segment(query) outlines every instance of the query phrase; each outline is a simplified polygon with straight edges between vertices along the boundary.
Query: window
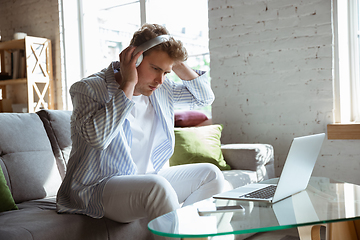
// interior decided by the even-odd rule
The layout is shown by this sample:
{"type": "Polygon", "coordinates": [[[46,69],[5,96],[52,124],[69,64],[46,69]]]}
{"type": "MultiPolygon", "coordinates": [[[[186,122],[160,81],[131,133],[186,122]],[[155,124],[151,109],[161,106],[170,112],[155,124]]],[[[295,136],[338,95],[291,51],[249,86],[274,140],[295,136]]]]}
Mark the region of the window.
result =
{"type": "MultiPolygon", "coordinates": [[[[208,31],[207,0],[199,0],[195,1],[187,0],[180,1],[172,0],[105,0],[101,1],[93,0],[77,0],[78,18],[79,25],[74,25],[74,15],[68,17],[68,19],[73,18],[68,24],[72,24],[69,29],[73,28],[78,30],[79,36],[74,38],[74,42],[79,41],[79,46],[77,50],[73,49],[69,54],[76,52],[80,55],[79,59],[80,63],[75,63],[71,64],[71,58],[67,58],[65,67],[79,72],[80,78],[67,78],[67,88],[80,79],[107,67],[111,61],[115,61],[119,59],[119,53],[128,46],[134,32],[139,29],[142,24],[146,22],[159,24],[165,26],[174,37],[182,41],[188,52],[189,56],[187,63],[190,67],[197,69],[205,70],[209,75],[209,68],[208,31]],[[72,69],[76,64],[76,69],[72,69]]],[[[66,12],[73,13],[74,5],[74,1],[68,0],[62,0],[63,4],[65,19],[67,18],[66,12]]],[[[211,115],[211,106],[200,109],[209,116],[211,115]]],[[[180,81],[175,74],[171,73],[168,77],[175,81],[180,81]]],[[[68,96],[67,108],[71,109],[71,103],[68,96]]],[[[71,39],[64,39],[67,43],[71,39]]],[[[65,35],[68,31],[66,28],[65,35]]]]}
{"type": "Polygon", "coordinates": [[[334,120],[335,124],[328,124],[328,139],[360,139],[360,77],[359,79],[360,63],[359,59],[360,53],[360,0],[333,0],[334,45],[334,120]]]}
{"type": "MultiPolygon", "coordinates": [[[[187,63],[190,67],[206,71],[209,75],[209,64],[210,60],[208,44],[208,9],[207,0],[199,0],[195,1],[191,0],[182,0],[181,2],[173,0],[148,0],[146,6],[146,16],[147,22],[160,24],[166,27],[173,37],[182,41],[188,52],[189,56],[187,63]]],[[[197,110],[203,111],[206,115],[211,116],[211,105],[197,110]]],[[[168,77],[176,82],[181,80],[173,73],[168,76],[168,77]]]]}
{"type": "Polygon", "coordinates": [[[354,1],[350,0],[345,1],[337,0],[334,4],[335,44],[335,86],[335,114],[334,118],[336,123],[343,123],[360,122],[360,105],[359,103],[360,91],[359,84],[360,86],[359,72],[360,68],[359,63],[360,48],[359,47],[360,42],[359,33],[359,0],[354,1]]]}
{"type": "Polygon", "coordinates": [[[115,61],[119,59],[119,53],[128,46],[133,33],[141,26],[140,17],[140,1],[124,0],[120,1],[108,0],[99,1],[95,0],[82,1],[83,7],[83,17],[82,24],[84,40],[83,41],[84,73],[84,77],[109,66],[111,61],[115,61]]]}

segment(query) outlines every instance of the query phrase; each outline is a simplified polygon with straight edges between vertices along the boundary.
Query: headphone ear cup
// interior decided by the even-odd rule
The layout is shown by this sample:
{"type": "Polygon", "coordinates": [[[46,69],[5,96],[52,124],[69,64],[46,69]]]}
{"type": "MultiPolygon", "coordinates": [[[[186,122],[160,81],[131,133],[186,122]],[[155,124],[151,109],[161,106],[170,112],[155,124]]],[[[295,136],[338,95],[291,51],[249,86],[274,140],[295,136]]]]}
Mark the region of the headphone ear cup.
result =
{"type": "Polygon", "coordinates": [[[141,54],[137,60],[136,63],[136,67],[138,67],[141,63],[143,59],[143,54],[141,54]]]}

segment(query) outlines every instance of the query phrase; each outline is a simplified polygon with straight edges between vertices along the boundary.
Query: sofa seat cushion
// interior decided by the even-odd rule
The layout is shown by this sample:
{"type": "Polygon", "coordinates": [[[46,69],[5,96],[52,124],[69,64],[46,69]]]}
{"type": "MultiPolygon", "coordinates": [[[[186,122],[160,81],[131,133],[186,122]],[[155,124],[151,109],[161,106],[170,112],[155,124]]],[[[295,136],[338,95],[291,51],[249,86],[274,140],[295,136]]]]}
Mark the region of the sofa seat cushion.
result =
{"type": "Polygon", "coordinates": [[[31,200],[45,198],[43,197],[55,196],[61,183],[61,178],[59,173],[48,137],[44,129],[43,124],[37,114],[33,113],[0,113],[0,161],[4,174],[13,197],[16,203],[31,200]]]}
{"type": "Polygon", "coordinates": [[[106,218],[96,219],[84,215],[74,214],[57,214],[56,209],[55,198],[48,198],[46,199],[29,201],[18,204],[19,210],[15,211],[0,213],[0,239],[45,240],[61,240],[65,239],[69,240],[88,239],[86,240],[99,239],[152,239],[152,235],[147,229],[147,219],[138,220],[128,224],[124,224],[115,222],[106,218]]]}

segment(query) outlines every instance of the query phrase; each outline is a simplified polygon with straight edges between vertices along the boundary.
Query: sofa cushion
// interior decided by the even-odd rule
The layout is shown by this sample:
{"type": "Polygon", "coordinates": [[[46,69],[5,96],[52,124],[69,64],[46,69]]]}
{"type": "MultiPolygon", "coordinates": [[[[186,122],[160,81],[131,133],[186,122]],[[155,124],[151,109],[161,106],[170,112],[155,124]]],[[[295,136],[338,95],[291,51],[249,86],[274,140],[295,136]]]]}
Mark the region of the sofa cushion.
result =
{"type": "Polygon", "coordinates": [[[230,165],[232,169],[237,169],[255,171],[258,177],[257,181],[262,181],[269,178],[275,177],[274,166],[274,150],[272,145],[266,144],[251,144],[235,143],[233,144],[226,144],[221,146],[222,151],[225,161],[230,165]]]}
{"type": "Polygon", "coordinates": [[[54,110],[42,110],[37,113],[42,121],[47,134],[51,144],[51,146],[55,156],[58,169],[63,180],[65,176],[66,170],[66,166],[68,161],[72,146],[71,135],[71,128],[70,124],[72,111],[54,110]]]}
{"type": "Polygon", "coordinates": [[[174,153],[170,159],[170,166],[181,165],[181,164],[200,163],[205,162],[214,164],[222,170],[229,170],[230,166],[226,164],[221,149],[220,136],[221,138],[222,125],[210,125],[208,126],[195,127],[183,128],[175,128],[175,144],[174,153]]]}
{"type": "Polygon", "coordinates": [[[209,119],[208,118],[203,112],[192,110],[187,111],[183,111],[177,110],[179,111],[175,111],[174,115],[175,127],[192,127],[202,123],[203,122],[209,119]]]}
{"type": "Polygon", "coordinates": [[[0,168],[0,208],[0,212],[13,210],[17,210],[18,209],[15,203],[7,184],[7,182],[3,173],[2,168],[1,166],[0,168]]]}
{"type": "Polygon", "coordinates": [[[8,183],[14,199],[16,203],[34,199],[38,199],[50,196],[55,196],[61,183],[61,178],[56,166],[56,164],[49,140],[39,117],[34,113],[0,113],[0,159],[7,172],[8,178],[8,183]]]}

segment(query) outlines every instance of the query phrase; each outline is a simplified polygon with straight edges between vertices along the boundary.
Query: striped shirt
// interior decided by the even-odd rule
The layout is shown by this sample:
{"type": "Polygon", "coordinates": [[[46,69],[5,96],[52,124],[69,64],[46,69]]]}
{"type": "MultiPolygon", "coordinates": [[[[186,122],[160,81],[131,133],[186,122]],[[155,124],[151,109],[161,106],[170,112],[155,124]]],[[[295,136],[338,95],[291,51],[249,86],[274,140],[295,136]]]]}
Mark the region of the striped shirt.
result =
{"type": "MultiPolygon", "coordinates": [[[[81,213],[96,218],[101,218],[104,214],[102,202],[102,195],[105,184],[112,176],[129,175],[137,175],[137,168],[131,156],[132,135],[128,116],[135,103],[128,99],[115,80],[114,71],[119,68],[119,62],[112,62],[109,67],[72,85],[70,91],[74,109],[71,118],[71,128],[72,148],[66,174],[57,196],[57,212],[81,213]]],[[[203,71],[196,71],[200,76],[194,80],[175,83],[167,78],[163,83],[149,98],[166,135],[166,140],[154,148],[150,159],[157,173],[173,154],[174,142],[174,106],[185,105],[190,107],[210,105],[213,101],[214,95],[203,71]]]]}

